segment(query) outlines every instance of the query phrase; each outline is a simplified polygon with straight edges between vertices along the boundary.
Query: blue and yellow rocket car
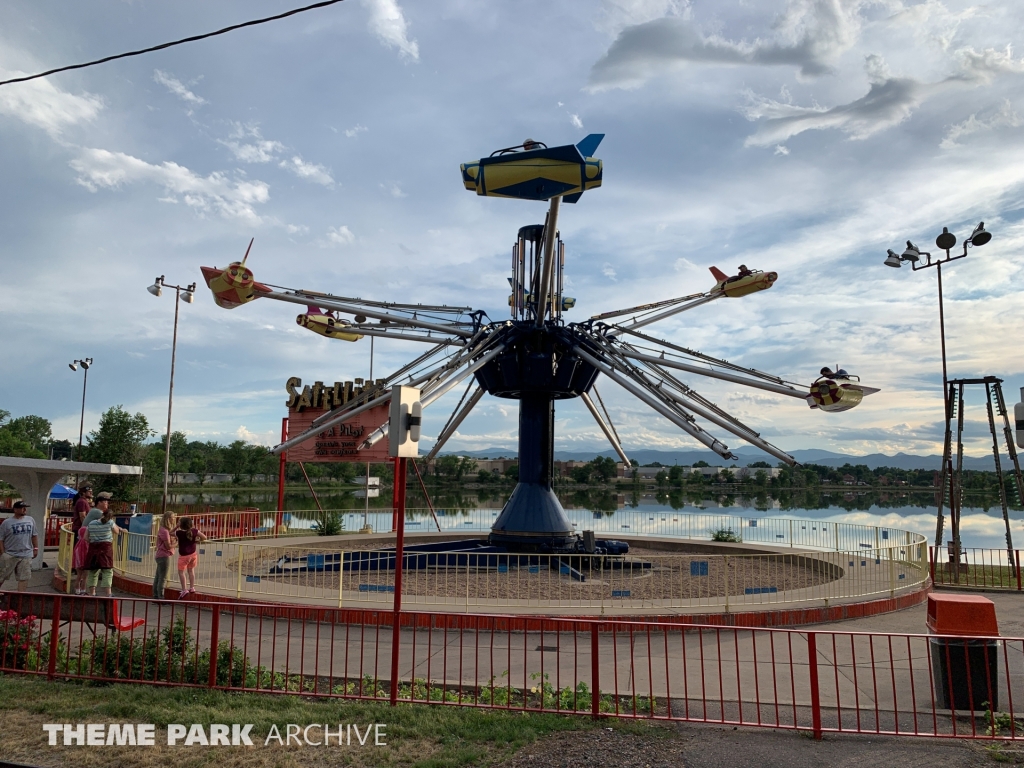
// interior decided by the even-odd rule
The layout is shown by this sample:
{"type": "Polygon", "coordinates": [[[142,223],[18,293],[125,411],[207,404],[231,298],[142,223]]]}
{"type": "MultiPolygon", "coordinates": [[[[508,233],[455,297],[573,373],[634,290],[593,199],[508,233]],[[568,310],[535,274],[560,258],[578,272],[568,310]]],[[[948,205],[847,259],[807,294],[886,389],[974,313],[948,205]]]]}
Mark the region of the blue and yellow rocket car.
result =
{"type": "Polygon", "coordinates": [[[566,203],[576,203],[584,191],[601,186],[603,173],[602,161],[592,157],[605,134],[591,134],[577,144],[549,148],[542,143],[528,139],[522,145],[498,150],[487,157],[475,162],[464,163],[460,166],[465,187],[479,195],[534,200],[547,200],[560,195],[566,203]]]}

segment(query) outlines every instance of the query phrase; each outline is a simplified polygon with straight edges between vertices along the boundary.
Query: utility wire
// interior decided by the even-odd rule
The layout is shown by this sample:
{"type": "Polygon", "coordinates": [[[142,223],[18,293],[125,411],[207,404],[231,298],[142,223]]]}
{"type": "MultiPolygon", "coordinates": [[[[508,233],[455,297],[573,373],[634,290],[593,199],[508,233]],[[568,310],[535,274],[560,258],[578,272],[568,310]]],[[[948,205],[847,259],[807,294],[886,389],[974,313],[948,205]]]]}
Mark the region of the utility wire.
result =
{"type": "Polygon", "coordinates": [[[314,4],[292,10],[276,15],[229,26],[213,32],[197,35],[139,50],[119,54],[84,63],[66,66],[31,75],[0,81],[0,86],[33,80],[66,71],[85,68],[119,59],[136,56],[220,35],[239,29],[281,19],[307,11],[333,5],[343,0],[323,0],[314,4]]]}

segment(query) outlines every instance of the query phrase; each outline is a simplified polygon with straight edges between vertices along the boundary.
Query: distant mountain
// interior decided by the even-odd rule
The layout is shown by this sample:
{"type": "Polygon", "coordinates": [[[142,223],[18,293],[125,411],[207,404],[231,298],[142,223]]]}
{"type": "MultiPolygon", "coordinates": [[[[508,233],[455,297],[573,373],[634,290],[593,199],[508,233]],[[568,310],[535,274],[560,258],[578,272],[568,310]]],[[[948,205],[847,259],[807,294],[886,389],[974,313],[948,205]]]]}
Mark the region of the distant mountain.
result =
{"type": "MultiPolygon", "coordinates": [[[[860,456],[840,453],[821,449],[802,449],[789,452],[799,463],[838,467],[848,463],[866,465],[871,469],[888,467],[911,470],[939,470],[941,463],[940,455],[919,456],[900,452],[893,456],[878,453],[860,456]]],[[[734,452],[739,458],[735,461],[727,461],[710,451],[702,450],[676,451],[665,451],[653,449],[626,449],[627,456],[643,465],[658,462],[667,466],[675,465],[691,466],[698,461],[704,461],[713,466],[727,466],[733,464],[744,466],[755,461],[767,461],[774,467],[779,461],[773,457],[756,449],[739,449],[734,452]]],[[[442,453],[469,456],[475,458],[515,458],[518,452],[513,449],[493,447],[485,449],[470,451],[446,451],[442,453]]],[[[618,460],[617,456],[612,450],[598,451],[573,451],[555,450],[555,460],[589,461],[600,455],[618,460]]],[[[964,468],[974,470],[995,470],[991,454],[983,457],[964,457],[964,468]]],[[[1004,472],[1011,465],[1008,456],[1001,457],[1004,472]]]]}

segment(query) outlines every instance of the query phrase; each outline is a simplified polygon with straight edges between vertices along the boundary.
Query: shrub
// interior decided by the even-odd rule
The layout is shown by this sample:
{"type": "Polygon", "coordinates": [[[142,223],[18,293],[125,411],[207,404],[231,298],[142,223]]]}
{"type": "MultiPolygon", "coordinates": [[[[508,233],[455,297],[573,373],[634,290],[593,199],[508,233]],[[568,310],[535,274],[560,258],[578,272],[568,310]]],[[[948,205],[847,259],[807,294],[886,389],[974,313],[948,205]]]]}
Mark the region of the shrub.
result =
{"type": "Polygon", "coordinates": [[[734,532],[731,528],[719,528],[719,529],[711,531],[710,530],[711,540],[715,542],[723,542],[740,543],[742,542],[742,538],[739,534],[734,532]]]}
{"type": "Polygon", "coordinates": [[[318,515],[317,519],[311,528],[320,536],[336,536],[341,534],[344,529],[344,521],[342,515],[335,511],[326,511],[318,515]]]}

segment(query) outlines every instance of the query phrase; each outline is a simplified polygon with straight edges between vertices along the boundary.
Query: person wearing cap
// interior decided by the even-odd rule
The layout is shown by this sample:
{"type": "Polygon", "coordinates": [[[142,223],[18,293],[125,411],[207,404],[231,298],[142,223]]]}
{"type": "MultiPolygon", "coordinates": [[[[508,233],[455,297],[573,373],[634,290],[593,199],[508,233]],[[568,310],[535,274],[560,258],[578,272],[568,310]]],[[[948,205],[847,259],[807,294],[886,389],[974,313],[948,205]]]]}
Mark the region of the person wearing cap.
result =
{"type": "Polygon", "coordinates": [[[109,509],[109,499],[99,501],[104,507],[101,516],[90,521],[87,527],[85,536],[88,542],[88,548],[85,560],[85,568],[88,572],[87,587],[89,595],[97,595],[97,585],[105,596],[109,597],[111,593],[113,570],[113,536],[125,532],[114,522],[113,511],[109,509]]]}
{"type": "Polygon", "coordinates": [[[31,574],[31,561],[38,552],[38,539],[33,518],[26,514],[30,505],[23,501],[14,503],[13,516],[0,523],[0,588],[13,574],[16,578],[18,591],[26,591],[31,574]]]}
{"type": "Polygon", "coordinates": [[[88,513],[83,520],[82,527],[87,527],[92,522],[101,518],[109,508],[112,497],[112,493],[108,492],[100,492],[95,499],[95,506],[88,513]]]}

